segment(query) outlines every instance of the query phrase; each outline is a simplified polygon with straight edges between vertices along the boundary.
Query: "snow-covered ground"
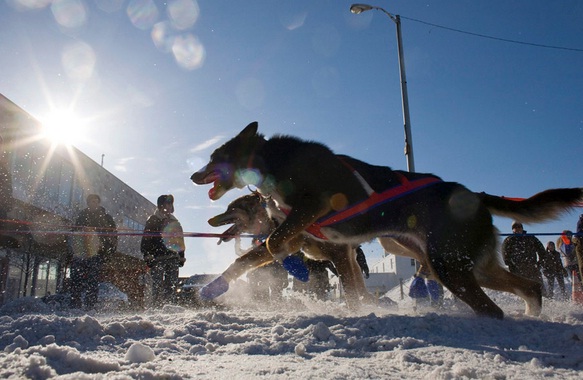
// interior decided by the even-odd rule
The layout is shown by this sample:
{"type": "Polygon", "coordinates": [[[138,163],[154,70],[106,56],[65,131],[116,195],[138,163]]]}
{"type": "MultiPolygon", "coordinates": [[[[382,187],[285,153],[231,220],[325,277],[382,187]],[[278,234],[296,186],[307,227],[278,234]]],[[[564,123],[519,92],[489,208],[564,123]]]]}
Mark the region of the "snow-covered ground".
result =
{"type": "Polygon", "coordinates": [[[236,304],[218,308],[189,309],[170,305],[137,313],[94,312],[86,314],[79,311],[55,310],[38,299],[25,298],[6,305],[0,310],[0,378],[27,379],[246,379],[262,377],[282,379],[464,379],[540,379],[544,378],[581,379],[583,371],[583,306],[563,302],[545,301],[543,315],[537,318],[524,317],[522,301],[512,296],[490,293],[507,315],[503,321],[476,317],[466,306],[447,300],[444,310],[416,309],[409,298],[389,308],[371,306],[357,313],[351,312],[340,303],[315,301],[303,295],[293,295],[282,305],[256,306],[243,296],[235,295],[236,304]]]}

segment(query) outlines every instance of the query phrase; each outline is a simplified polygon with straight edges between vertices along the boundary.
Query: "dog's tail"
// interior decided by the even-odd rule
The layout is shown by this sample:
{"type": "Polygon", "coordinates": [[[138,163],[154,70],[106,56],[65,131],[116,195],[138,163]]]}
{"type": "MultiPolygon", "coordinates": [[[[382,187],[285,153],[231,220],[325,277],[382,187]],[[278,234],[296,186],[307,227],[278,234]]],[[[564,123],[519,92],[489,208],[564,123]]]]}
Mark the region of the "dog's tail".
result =
{"type": "Polygon", "coordinates": [[[483,204],[489,209],[492,214],[510,218],[525,223],[535,223],[558,218],[561,213],[568,211],[577,206],[583,206],[583,188],[564,188],[560,189],[552,189],[541,192],[527,199],[509,198],[496,196],[483,193],[478,194],[483,204]]]}

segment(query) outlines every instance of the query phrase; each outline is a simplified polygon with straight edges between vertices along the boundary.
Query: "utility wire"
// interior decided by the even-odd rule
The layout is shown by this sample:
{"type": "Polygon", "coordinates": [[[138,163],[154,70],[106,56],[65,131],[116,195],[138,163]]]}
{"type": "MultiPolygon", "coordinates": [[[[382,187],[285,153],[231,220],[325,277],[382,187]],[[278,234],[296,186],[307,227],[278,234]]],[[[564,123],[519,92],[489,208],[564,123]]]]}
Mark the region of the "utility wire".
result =
{"type": "Polygon", "coordinates": [[[401,18],[438,28],[469,35],[500,41],[518,44],[552,49],[572,51],[583,52],[583,49],[577,48],[565,47],[533,43],[502,38],[476,33],[466,31],[435,24],[424,21],[403,16],[400,16],[401,18]]]}

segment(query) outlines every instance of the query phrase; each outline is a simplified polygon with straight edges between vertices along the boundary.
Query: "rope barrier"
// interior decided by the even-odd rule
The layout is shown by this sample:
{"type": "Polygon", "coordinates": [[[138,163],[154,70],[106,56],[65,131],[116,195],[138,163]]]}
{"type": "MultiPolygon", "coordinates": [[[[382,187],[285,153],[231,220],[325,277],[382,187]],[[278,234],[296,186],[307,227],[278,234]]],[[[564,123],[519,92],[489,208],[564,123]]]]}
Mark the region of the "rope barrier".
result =
{"type": "MultiPolygon", "coordinates": [[[[101,232],[97,231],[93,232],[81,231],[53,230],[21,231],[19,230],[0,230],[0,234],[9,234],[20,235],[31,234],[54,235],[79,236],[123,236],[156,237],[160,236],[160,233],[148,233],[136,231],[128,232],[101,232]]],[[[240,238],[263,239],[267,237],[266,235],[240,234],[208,233],[198,232],[185,232],[181,234],[169,233],[162,233],[164,237],[216,238],[240,238]]],[[[563,235],[563,232],[552,232],[548,233],[544,232],[542,233],[530,233],[520,234],[520,236],[559,236],[563,235]]],[[[510,233],[499,233],[498,235],[502,237],[509,236],[513,236],[516,234],[510,233]]],[[[378,237],[386,237],[391,238],[393,237],[398,237],[394,235],[382,235],[378,237]]],[[[583,233],[573,233],[573,236],[583,236],[583,233]]]]}
{"type": "Polygon", "coordinates": [[[43,230],[33,231],[5,230],[0,230],[0,234],[9,234],[20,235],[31,234],[54,235],[79,236],[136,236],[159,237],[161,234],[165,237],[194,237],[217,238],[234,238],[238,237],[249,238],[265,238],[265,235],[259,235],[243,234],[235,235],[231,234],[211,233],[185,232],[181,234],[169,233],[147,233],[135,231],[136,232],[101,232],[97,231],[93,232],[79,231],[69,231],[55,230],[47,231],[43,230]]]}
{"type": "MultiPolygon", "coordinates": [[[[66,225],[60,225],[56,226],[52,223],[43,223],[18,220],[5,220],[0,219],[0,223],[8,223],[38,227],[42,227],[25,231],[19,230],[0,230],[2,234],[18,234],[22,235],[27,234],[59,235],[84,236],[144,236],[151,237],[160,236],[160,233],[147,233],[122,227],[115,230],[108,228],[99,228],[107,231],[73,231],[76,229],[82,229],[84,226],[66,225]],[[43,229],[44,226],[52,227],[52,229],[43,229]],[[62,229],[53,229],[56,227],[62,229]]],[[[240,234],[209,233],[201,232],[184,232],[180,234],[172,233],[163,233],[165,237],[172,237],[211,238],[234,238],[239,237],[257,239],[263,239],[267,237],[266,235],[240,234]]],[[[537,232],[535,233],[526,233],[520,235],[522,236],[558,236],[563,235],[563,232],[537,232]]],[[[516,235],[513,233],[499,233],[498,235],[502,237],[516,235]]],[[[573,236],[583,236],[583,232],[573,233],[573,236]]],[[[383,235],[379,237],[398,237],[395,235],[383,235]]]]}

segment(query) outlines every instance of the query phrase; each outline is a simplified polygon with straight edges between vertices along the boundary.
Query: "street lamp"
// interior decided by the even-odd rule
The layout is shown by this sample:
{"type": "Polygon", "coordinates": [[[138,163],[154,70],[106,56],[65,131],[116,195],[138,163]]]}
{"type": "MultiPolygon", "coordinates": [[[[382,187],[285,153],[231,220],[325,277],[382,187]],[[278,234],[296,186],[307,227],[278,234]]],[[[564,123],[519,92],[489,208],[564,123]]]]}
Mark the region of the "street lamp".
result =
{"type": "Polygon", "coordinates": [[[379,10],[385,13],[396,25],[396,29],[398,48],[398,53],[401,83],[402,103],[405,137],[405,147],[404,151],[407,159],[407,168],[409,172],[414,172],[415,170],[413,154],[413,145],[411,133],[411,128],[409,111],[407,85],[405,70],[401,31],[400,15],[393,15],[382,8],[365,4],[353,4],[350,8],[351,13],[358,14],[370,10],[379,10]]]}

